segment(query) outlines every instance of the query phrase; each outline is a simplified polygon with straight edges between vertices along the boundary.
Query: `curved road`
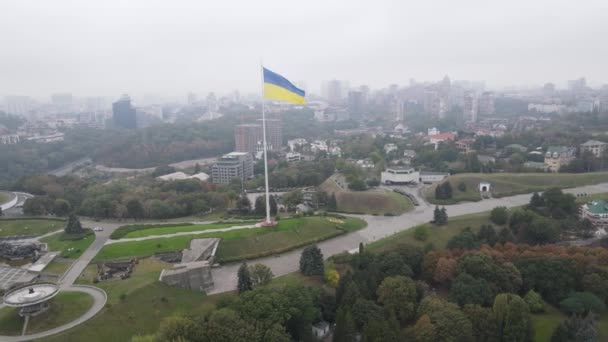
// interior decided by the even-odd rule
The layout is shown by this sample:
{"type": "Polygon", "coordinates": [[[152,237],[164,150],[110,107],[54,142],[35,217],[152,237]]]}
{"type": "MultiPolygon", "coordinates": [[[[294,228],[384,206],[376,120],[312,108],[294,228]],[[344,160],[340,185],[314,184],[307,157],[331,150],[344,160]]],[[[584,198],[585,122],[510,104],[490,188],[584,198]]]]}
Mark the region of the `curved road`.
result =
{"type": "Polygon", "coordinates": [[[14,336],[0,336],[0,341],[10,342],[29,341],[46,337],[59,333],[72,328],[86,321],[96,315],[105,305],[107,300],[107,296],[105,292],[99,288],[87,286],[75,285],[67,288],[63,288],[63,291],[73,291],[86,293],[92,296],[94,300],[93,304],[91,307],[86,313],[75,320],[61,326],[42,332],[28,335],[14,336]]]}
{"type": "MultiPolygon", "coordinates": [[[[419,198],[421,204],[412,211],[395,217],[363,215],[350,215],[367,220],[367,227],[355,232],[317,243],[326,257],[347,251],[356,250],[361,242],[368,243],[387,237],[398,232],[406,230],[423,223],[429,222],[432,218],[433,206],[420,199],[412,188],[403,188],[408,192],[419,198]]],[[[90,227],[100,226],[105,230],[96,233],[96,239],[91,245],[61,278],[59,282],[62,290],[67,291],[82,291],[91,294],[95,299],[94,305],[87,313],[76,320],[65,325],[37,334],[16,337],[0,336],[0,341],[24,341],[53,335],[71,328],[89,319],[102,309],[107,299],[104,290],[92,287],[73,285],[84,269],[108,241],[111,233],[125,223],[96,222],[82,220],[83,226],[90,227]]],[[[449,216],[457,216],[488,211],[497,206],[513,207],[528,204],[531,194],[524,194],[507,197],[487,199],[479,202],[471,202],[446,206],[449,216]]],[[[249,263],[262,263],[270,267],[275,276],[280,276],[297,270],[299,265],[299,258],[303,247],[279,255],[250,260],[249,263]]],[[[220,293],[235,290],[237,281],[237,271],[240,263],[231,263],[212,269],[215,286],[209,294],[220,293]]],[[[586,186],[563,190],[568,193],[585,193],[590,194],[608,192],[608,183],[586,186]]]]}

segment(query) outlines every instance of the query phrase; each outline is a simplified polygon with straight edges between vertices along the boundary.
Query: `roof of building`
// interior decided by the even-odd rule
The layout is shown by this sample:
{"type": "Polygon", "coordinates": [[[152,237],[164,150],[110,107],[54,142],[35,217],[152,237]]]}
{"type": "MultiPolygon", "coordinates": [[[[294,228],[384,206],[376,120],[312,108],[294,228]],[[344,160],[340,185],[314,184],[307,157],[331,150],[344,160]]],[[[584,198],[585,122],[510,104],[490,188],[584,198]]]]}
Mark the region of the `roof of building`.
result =
{"type": "Polygon", "coordinates": [[[527,149],[528,148],[524,146],[519,144],[511,144],[506,146],[505,145],[505,149],[516,149],[526,151],[527,149]]]}
{"type": "Polygon", "coordinates": [[[528,161],[524,163],[524,166],[530,168],[543,169],[547,166],[542,162],[528,161]]]}
{"type": "Polygon", "coordinates": [[[452,133],[439,133],[441,134],[430,135],[429,137],[430,139],[439,140],[451,140],[455,139],[456,135],[452,133]]]}
{"type": "Polygon", "coordinates": [[[582,146],[586,146],[603,145],[608,145],[607,143],[596,140],[588,140],[588,141],[580,145],[582,146]]]}
{"type": "Polygon", "coordinates": [[[586,207],[588,211],[594,214],[608,214],[608,203],[603,200],[599,199],[593,201],[586,204],[586,207]]]}
{"type": "Polygon", "coordinates": [[[549,146],[546,153],[550,153],[552,154],[556,153],[558,154],[567,153],[572,151],[572,149],[571,147],[561,146],[549,146]]]}
{"type": "Polygon", "coordinates": [[[167,181],[177,180],[194,179],[198,179],[202,181],[205,181],[209,179],[209,175],[203,172],[192,175],[191,176],[184,173],[184,172],[179,171],[174,173],[163,175],[156,178],[159,179],[167,181]]]}
{"type": "Polygon", "coordinates": [[[445,176],[449,176],[449,173],[442,172],[424,171],[420,171],[420,175],[437,175],[437,176],[441,175],[445,176]]]}

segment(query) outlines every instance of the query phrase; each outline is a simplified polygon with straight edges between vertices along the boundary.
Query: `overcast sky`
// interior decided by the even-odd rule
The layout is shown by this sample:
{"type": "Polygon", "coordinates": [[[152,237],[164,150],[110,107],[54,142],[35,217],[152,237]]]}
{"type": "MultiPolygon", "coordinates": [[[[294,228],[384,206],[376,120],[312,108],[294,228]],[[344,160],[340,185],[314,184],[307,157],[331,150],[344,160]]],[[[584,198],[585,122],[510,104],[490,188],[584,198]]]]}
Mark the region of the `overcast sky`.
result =
{"type": "Polygon", "coordinates": [[[562,87],[566,80],[584,76],[593,85],[608,83],[608,0],[515,0],[503,1],[481,0],[424,0],[364,1],[310,0],[300,1],[278,0],[205,0],[189,1],[113,0],[83,1],[51,0],[45,1],[1,0],[0,8],[0,94],[46,96],[54,92],[70,92],[77,96],[158,93],[176,96],[191,91],[202,94],[212,90],[221,93],[237,89],[246,92],[258,91],[260,84],[259,66],[261,58],[266,66],[295,81],[303,81],[309,90],[317,93],[324,79],[349,79],[351,86],[367,84],[377,89],[392,83],[407,84],[412,77],[418,80],[438,80],[447,74],[453,79],[485,80],[490,86],[538,85],[551,81],[562,87]]]}

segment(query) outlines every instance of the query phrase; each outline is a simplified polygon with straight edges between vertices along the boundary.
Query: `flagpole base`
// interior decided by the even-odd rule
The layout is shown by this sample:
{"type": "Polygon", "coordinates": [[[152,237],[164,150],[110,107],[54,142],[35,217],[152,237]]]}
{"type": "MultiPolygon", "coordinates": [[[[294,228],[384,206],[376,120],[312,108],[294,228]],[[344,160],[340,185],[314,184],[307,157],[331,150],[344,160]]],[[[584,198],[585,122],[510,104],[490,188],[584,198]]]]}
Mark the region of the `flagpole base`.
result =
{"type": "Polygon", "coordinates": [[[265,220],[260,223],[260,225],[263,227],[274,227],[278,225],[278,222],[273,220],[267,221],[265,220]]]}

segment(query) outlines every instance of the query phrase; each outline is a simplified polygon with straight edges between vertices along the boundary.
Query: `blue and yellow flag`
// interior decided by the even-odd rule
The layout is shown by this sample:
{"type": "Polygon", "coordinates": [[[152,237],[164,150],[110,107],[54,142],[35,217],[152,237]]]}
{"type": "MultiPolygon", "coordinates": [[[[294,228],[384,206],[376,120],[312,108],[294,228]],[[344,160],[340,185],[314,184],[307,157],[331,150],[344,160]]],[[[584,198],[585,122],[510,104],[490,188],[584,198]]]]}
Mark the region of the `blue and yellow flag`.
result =
{"type": "Polygon", "coordinates": [[[284,101],[296,104],[305,104],[305,92],[295,86],[288,80],[282,76],[263,67],[264,89],[264,98],[284,101]]]}

